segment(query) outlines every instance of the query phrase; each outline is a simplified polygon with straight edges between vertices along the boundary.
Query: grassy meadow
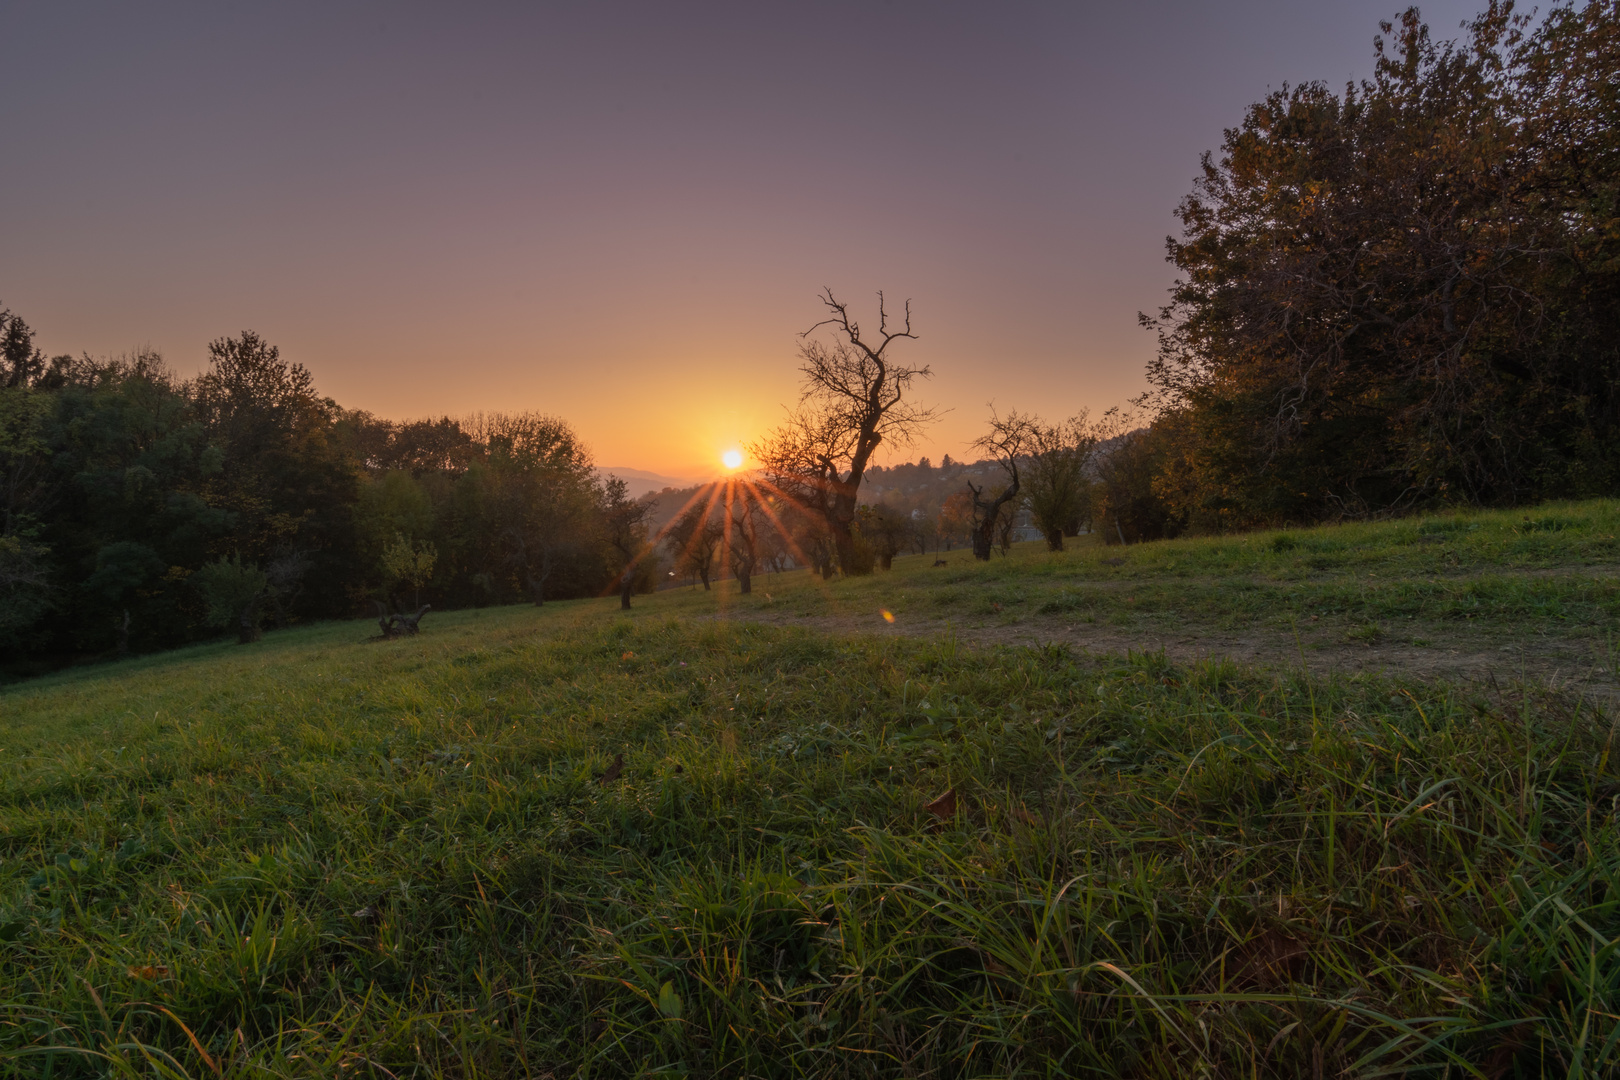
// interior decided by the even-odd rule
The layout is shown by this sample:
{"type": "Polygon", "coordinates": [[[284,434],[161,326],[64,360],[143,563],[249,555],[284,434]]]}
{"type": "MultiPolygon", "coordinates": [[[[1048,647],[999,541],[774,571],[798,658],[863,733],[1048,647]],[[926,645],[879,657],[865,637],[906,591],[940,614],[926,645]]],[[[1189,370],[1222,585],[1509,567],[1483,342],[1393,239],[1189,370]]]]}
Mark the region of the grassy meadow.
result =
{"type": "Polygon", "coordinates": [[[1620,794],[1606,652],[1619,608],[1620,503],[1598,502],[1295,532],[1044,553],[1030,546],[984,566],[914,556],[871,578],[821,583],[803,572],[756,579],[755,594],[680,589],[641,598],[627,615],[611,599],[429,615],[421,638],[381,643],[367,622],[326,624],[60,674],[0,690],[0,1061],[17,1077],[572,1076],[1604,1076],[1620,1071],[1620,794]],[[1473,651],[1517,648],[1487,680],[1448,680],[1394,659],[1373,672],[1322,662],[1346,650],[1442,650],[1454,641],[1473,651]],[[1279,662],[1258,664],[1151,647],[1156,636],[1240,631],[1275,644],[1279,662]],[[1536,657],[1559,649],[1590,664],[1585,684],[1541,678],[1536,657]]]}

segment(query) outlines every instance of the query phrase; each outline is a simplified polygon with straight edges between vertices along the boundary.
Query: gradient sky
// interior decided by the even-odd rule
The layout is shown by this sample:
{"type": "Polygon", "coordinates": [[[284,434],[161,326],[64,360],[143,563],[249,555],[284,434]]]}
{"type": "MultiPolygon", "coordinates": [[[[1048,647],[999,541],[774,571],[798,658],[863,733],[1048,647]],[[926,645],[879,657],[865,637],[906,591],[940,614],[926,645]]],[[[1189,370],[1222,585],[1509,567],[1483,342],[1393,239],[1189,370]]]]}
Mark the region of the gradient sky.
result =
{"type": "MultiPolygon", "coordinates": [[[[936,371],[925,398],[953,410],[916,453],[964,455],[993,402],[1057,418],[1086,406],[1097,412],[1138,392],[1154,344],[1135,316],[1160,304],[1173,277],[1162,244],[1204,152],[1270,87],[1316,78],[1336,86],[1369,73],[1377,22],[1399,9],[1362,0],[1125,3],[599,4],[7,4],[0,105],[8,152],[0,177],[0,302],[32,323],[46,352],[108,354],[150,344],[184,375],[201,368],[207,340],[249,328],[264,334],[342,404],[393,417],[533,408],[569,418],[603,462],[692,477],[714,471],[720,451],[759,436],[794,396],[796,334],[821,317],[815,294],[824,284],[875,316],[875,289],[912,302],[919,339],[904,354],[936,371]]],[[[1481,2],[1425,4],[1437,36],[1450,38],[1481,2]]]]}

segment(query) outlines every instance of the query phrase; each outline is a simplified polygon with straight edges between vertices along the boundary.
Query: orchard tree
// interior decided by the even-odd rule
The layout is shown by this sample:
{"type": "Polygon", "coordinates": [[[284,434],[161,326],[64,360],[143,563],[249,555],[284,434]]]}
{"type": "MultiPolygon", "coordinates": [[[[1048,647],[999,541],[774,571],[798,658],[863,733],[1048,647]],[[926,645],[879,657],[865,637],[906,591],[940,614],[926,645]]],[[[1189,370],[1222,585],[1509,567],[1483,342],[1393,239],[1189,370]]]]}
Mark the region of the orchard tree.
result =
{"type": "Polygon", "coordinates": [[[750,594],[753,574],[761,559],[761,534],[764,530],[764,515],[757,495],[748,484],[731,481],[723,510],[725,515],[723,540],[729,565],[739,584],[741,594],[750,594]]]}
{"type": "Polygon", "coordinates": [[[860,533],[873,548],[878,566],[885,570],[892,569],[892,560],[912,543],[917,531],[909,514],[898,508],[886,503],[861,506],[858,518],[860,533]]]}
{"type": "Polygon", "coordinates": [[[721,545],[724,530],[720,522],[715,519],[711,501],[705,500],[696,502],[684,510],[669,526],[665,540],[674,558],[674,568],[677,573],[699,578],[705,591],[710,590],[710,580],[717,554],[721,545]]]}
{"type": "Polygon", "coordinates": [[[650,511],[649,505],[628,495],[626,481],[610,475],[599,491],[600,520],[603,538],[617,557],[615,561],[622,567],[617,576],[622,610],[631,610],[631,596],[635,588],[638,566],[647,553],[645,522],[650,511]]]}
{"type": "Polygon", "coordinates": [[[996,532],[1005,512],[1016,509],[1021,490],[1020,462],[1032,444],[1036,422],[1032,417],[1013,411],[1002,417],[993,411],[988,431],[970,444],[1000,466],[1007,480],[994,495],[988,494],[991,485],[976,486],[970,481],[965,482],[972,498],[971,536],[974,557],[982,561],[988,561],[996,541],[996,532]]]}
{"type": "Polygon", "coordinates": [[[897,449],[911,445],[923,429],[939,417],[936,409],[917,404],[911,397],[916,381],[931,376],[930,368],[901,364],[890,354],[898,342],[914,340],[909,300],[901,322],[892,326],[880,291],[877,334],[868,335],[829,289],[820,298],[829,315],[801,335],[802,396],[785,424],[751,449],[770,484],[823,519],[845,574],[858,565],[853,528],[861,483],[874,453],[881,443],[897,449]],[[825,328],[831,332],[827,340],[810,336],[825,328]]]}
{"type": "Polygon", "coordinates": [[[1089,517],[1091,482],[1088,473],[1099,439],[1096,428],[1087,423],[1087,415],[1083,412],[1065,421],[1050,425],[1031,417],[1024,475],[1024,495],[1033,523],[1041,531],[1050,551],[1062,551],[1065,533],[1073,537],[1089,517]]]}

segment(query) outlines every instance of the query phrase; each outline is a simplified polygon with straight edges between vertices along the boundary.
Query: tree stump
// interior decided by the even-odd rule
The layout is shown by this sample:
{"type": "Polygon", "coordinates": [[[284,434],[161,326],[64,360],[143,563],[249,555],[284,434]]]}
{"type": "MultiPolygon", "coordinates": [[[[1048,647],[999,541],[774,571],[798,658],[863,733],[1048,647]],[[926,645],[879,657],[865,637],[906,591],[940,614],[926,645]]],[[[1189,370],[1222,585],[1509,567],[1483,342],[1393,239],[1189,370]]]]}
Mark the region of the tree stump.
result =
{"type": "Polygon", "coordinates": [[[391,639],[419,634],[419,621],[432,605],[424,604],[413,613],[407,611],[402,607],[397,611],[390,611],[387,605],[379,601],[373,601],[379,615],[378,622],[382,638],[391,639]]]}

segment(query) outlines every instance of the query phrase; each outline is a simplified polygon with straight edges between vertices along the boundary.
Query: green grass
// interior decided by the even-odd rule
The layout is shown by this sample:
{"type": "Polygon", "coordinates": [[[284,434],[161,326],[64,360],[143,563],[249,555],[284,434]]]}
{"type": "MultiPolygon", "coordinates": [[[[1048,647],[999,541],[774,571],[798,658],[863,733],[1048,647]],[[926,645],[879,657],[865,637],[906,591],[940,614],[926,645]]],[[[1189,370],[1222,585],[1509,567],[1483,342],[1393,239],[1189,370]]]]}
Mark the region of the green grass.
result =
{"type": "MultiPolygon", "coordinates": [[[[421,639],[366,643],[363,622],[273,633],[257,646],[213,645],[27,683],[0,692],[0,1049],[14,1076],[556,1076],[681,1075],[1602,1076],[1620,1070],[1619,786],[1609,717],[1576,698],[1526,685],[1485,688],[1175,662],[1153,652],[1099,660],[1058,648],[969,648],[956,638],[853,635],[690,616],[826,606],[859,612],[899,593],[955,611],[984,606],[987,590],[1030,606],[1112,577],[1232,560],[1231,581],[1286,578],[1305,545],[1340,540],[1384,571],[1435,553],[1399,547],[1404,523],[1363,529],[1169,545],[1063,554],[817,585],[798,575],[760,582],[755,598],[667,592],[620,617],[608,601],[430,616],[421,639]],[[954,789],[956,806],[940,820],[925,805],[954,789]]],[[[1579,525],[1524,532],[1525,550],[1502,555],[1506,516],[1481,515],[1469,567],[1486,577],[1611,558],[1596,536],[1613,504],[1540,512],[1579,525]],[[1535,546],[1565,534],[1575,555],[1535,546]]]]}
{"type": "Polygon", "coordinates": [[[894,612],[900,626],[936,632],[947,622],[979,641],[1016,627],[1043,641],[1059,635],[1083,644],[1091,632],[1149,647],[1189,640],[1245,638],[1274,659],[1306,652],[1321,669],[1380,644],[1440,653],[1453,648],[1475,653],[1506,649],[1541,656],[1543,674],[1612,669],[1613,634],[1620,618],[1620,501],[1596,500],[1516,511],[1460,513],[1399,521],[1107,547],[1088,536],[1069,541],[1070,551],[1049,554],[1041,543],[1017,544],[1010,557],[977,564],[965,550],[947,553],[948,566],[936,569],[933,555],[899,557],[894,572],[822,586],[801,570],[758,585],[753,598],[688,591],[659,599],[662,611],[691,615],[716,611],[786,622],[809,617],[850,629],[878,626],[880,608],[894,612]]]}

